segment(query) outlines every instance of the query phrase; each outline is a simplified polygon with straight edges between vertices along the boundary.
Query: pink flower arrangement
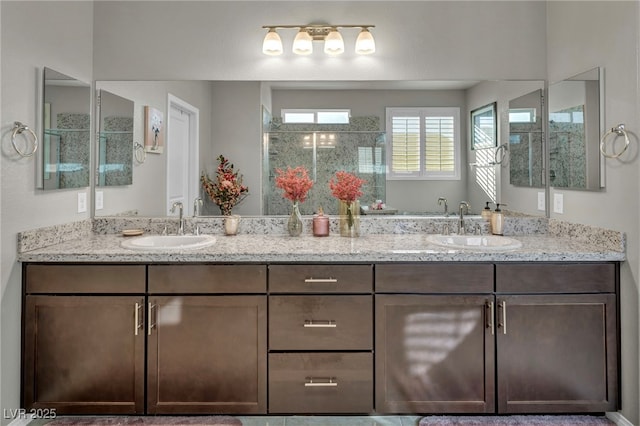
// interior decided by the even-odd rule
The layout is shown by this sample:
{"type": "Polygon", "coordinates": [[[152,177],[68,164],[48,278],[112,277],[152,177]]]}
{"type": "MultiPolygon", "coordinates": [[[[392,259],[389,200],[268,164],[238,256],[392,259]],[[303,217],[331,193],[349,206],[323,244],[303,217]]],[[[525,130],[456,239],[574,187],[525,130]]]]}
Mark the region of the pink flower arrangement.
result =
{"type": "Polygon", "coordinates": [[[356,201],[359,197],[363,195],[362,191],[360,189],[362,185],[367,181],[362,179],[361,179],[354,175],[344,171],[339,171],[329,180],[329,186],[332,192],[333,196],[340,200],[347,202],[351,202],[356,201]]]}
{"type": "Polygon", "coordinates": [[[224,156],[220,155],[218,158],[219,164],[217,168],[215,180],[210,179],[206,173],[201,175],[201,182],[205,191],[214,203],[219,206],[222,215],[226,216],[231,215],[233,207],[242,201],[248,194],[248,187],[242,184],[243,176],[239,174],[224,156]]]}
{"type": "Polygon", "coordinates": [[[276,179],[276,187],[277,187],[283,190],[283,196],[295,203],[300,202],[301,203],[305,201],[309,190],[310,190],[313,185],[313,181],[309,178],[307,169],[303,166],[299,166],[292,169],[288,166],[286,172],[280,169],[276,169],[277,176],[276,179]]]}

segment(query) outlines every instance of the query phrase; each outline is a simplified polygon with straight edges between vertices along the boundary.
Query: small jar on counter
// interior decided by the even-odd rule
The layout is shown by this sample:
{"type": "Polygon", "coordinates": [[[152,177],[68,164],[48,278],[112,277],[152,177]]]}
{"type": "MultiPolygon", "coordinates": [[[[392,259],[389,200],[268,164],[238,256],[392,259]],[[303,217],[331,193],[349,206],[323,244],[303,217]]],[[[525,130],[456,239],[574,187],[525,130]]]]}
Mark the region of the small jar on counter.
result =
{"type": "Polygon", "coordinates": [[[329,235],[329,217],[324,215],[322,207],[318,208],[318,214],[313,217],[312,227],[313,231],[313,235],[317,237],[323,237],[329,235]]]}

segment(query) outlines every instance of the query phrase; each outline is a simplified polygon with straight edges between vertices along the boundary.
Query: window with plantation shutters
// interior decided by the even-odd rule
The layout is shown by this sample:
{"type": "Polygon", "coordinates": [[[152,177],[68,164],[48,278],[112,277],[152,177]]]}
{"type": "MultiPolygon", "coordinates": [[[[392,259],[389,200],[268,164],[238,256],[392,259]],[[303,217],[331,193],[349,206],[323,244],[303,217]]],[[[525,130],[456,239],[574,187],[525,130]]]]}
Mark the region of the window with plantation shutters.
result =
{"type": "Polygon", "coordinates": [[[459,108],[440,108],[426,107],[424,108],[387,108],[386,113],[388,161],[388,169],[387,178],[391,180],[409,179],[438,180],[460,180],[460,173],[459,108]]]}

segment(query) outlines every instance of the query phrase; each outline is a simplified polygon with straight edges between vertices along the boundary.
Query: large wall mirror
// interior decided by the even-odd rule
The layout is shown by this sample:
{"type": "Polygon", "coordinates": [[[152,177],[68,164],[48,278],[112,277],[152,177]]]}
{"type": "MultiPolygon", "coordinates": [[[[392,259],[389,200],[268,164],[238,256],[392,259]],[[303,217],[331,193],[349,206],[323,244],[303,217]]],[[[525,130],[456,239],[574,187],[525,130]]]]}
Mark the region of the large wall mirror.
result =
{"type": "MultiPolygon", "coordinates": [[[[384,194],[384,202],[402,214],[442,214],[443,206],[437,202],[440,197],[447,198],[450,212],[455,212],[460,201],[470,201],[473,214],[478,214],[487,201],[507,203],[510,209],[527,214],[542,215],[536,208],[535,200],[509,181],[510,168],[508,159],[500,164],[489,164],[495,157],[494,149],[509,143],[509,131],[499,131],[496,147],[472,150],[470,124],[471,111],[495,102],[498,127],[503,128],[510,100],[544,87],[544,81],[490,81],[302,82],[216,81],[97,81],[96,87],[134,101],[133,141],[143,138],[143,106],[153,106],[168,116],[168,95],[175,96],[197,108],[200,113],[199,140],[199,169],[191,172],[189,179],[197,181],[201,172],[213,173],[217,165],[216,158],[223,154],[237,165],[249,157],[256,166],[239,166],[251,193],[238,212],[243,215],[286,214],[288,209],[278,210],[278,202],[282,200],[274,185],[274,167],[297,166],[302,159],[309,159],[308,169],[318,173],[343,169],[359,173],[369,173],[379,187],[379,192],[371,191],[370,199],[361,199],[362,205],[368,205],[384,194]],[[433,106],[459,107],[460,111],[460,179],[396,181],[386,180],[383,173],[374,173],[385,167],[383,161],[385,122],[385,109],[390,106],[428,107],[433,106]],[[314,151],[305,147],[304,138],[309,129],[292,130],[283,127],[280,120],[281,110],[287,108],[306,109],[345,108],[350,110],[353,124],[358,126],[340,137],[340,143],[353,145],[353,149],[326,148],[314,151]],[[272,117],[271,123],[262,123],[264,115],[272,117]],[[271,198],[274,202],[273,209],[266,205],[271,198]],[[481,162],[488,163],[482,167],[470,166],[481,162]]],[[[171,131],[167,130],[166,151],[160,155],[148,155],[144,164],[133,164],[133,184],[122,186],[104,186],[97,189],[104,194],[104,208],[95,212],[96,216],[123,215],[166,216],[167,166],[171,152],[171,131]]],[[[205,202],[204,215],[220,215],[219,211],[202,193],[205,202]]],[[[309,202],[307,214],[315,211],[316,206],[309,202]]],[[[193,201],[189,200],[184,207],[187,215],[193,201]]]]}
{"type": "Polygon", "coordinates": [[[599,147],[600,134],[603,128],[603,82],[601,68],[595,68],[549,86],[549,173],[550,187],[589,190],[598,190],[603,187],[602,174],[603,159],[599,147]]]}
{"type": "Polygon", "coordinates": [[[74,78],[49,68],[44,68],[43,76],[42,105],[42,148],[39,152],[39,174],[37,186],[45,190],[77,188],[89,186],[90,179],[91,90],[90,85],[74,78]]]}
{"type": "Polygon", "coordinates": [[[132,170],[134,143],[133,136],[134,102],[105,90],[99,90],[97,97],[99,124],[97,147],[98,169],[97,186],[107,186],[128,185],[132,184],[132,170]]]}

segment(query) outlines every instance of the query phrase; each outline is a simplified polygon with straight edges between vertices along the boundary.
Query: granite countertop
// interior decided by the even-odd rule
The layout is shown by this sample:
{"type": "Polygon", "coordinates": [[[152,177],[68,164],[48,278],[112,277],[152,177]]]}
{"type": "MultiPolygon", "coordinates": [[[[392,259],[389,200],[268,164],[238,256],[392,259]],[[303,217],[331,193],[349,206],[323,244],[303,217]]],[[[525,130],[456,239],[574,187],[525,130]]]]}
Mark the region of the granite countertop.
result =
{"type": "Polygon", "coordinates": [[[126,238],[118,234],[92,234],[84,237],[26,251],[19,252],[18,260],[22,262],[133,262],[137,263],[170,262],[400,262],[457,261],[509,262],[514,261],[624,261],[626,253],[580,240],[543,234],[512,237],[522,242],[522,248],[508,251],[498,251],[444,248],[427,242],[427,234],[387,234],[365,235],[355,238],[348,238],[335,235],[320,238],[309,236],[291,237],[283,235],[266,235],[244,234],[233,236],[215,235],[217,240],[214,245],[200,249],[163,251],[153,250],[133,250],[122,248],[119,244],[126,238]]]}

